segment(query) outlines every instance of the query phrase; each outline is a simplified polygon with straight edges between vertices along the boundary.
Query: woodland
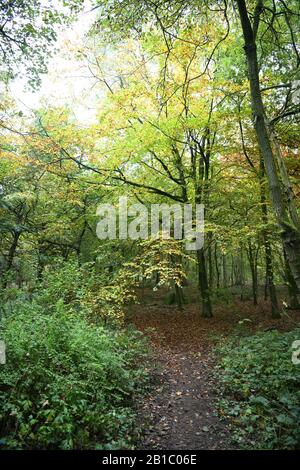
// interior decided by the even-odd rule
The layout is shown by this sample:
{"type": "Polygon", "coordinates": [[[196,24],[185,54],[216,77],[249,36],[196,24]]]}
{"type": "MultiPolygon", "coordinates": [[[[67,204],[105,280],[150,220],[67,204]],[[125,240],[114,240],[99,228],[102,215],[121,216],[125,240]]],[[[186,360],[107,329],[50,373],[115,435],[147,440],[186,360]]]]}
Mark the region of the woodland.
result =
{"type": "MultiPolygon", "coordinates": [[[[300,0],[2,0],[0,8],[0,450],[224,449],[300,449],[300,121],[300,0]],[[101,203],[118,207],[120,197],[126,197],[129,205],[140,204],[150,210],[153,205],[204,205],[204,246],[187,251],[185,238],[164,237],[161,225],[156,236],[98,238],[97,227],[101,203]],[[89,99],[82,93],[79,106],[71,99],[60,101],[40,93],[46,80],[58,79],[57,95],[66,87],[60,57],[88,79],[89,99]],[[28,110],[13,92],[22,87],[39,101],[28,110]],[[69,30],[81,38],[64,37],[69,30]]],[[[80,80],[74,71],[73,86],[80,80]]]]}

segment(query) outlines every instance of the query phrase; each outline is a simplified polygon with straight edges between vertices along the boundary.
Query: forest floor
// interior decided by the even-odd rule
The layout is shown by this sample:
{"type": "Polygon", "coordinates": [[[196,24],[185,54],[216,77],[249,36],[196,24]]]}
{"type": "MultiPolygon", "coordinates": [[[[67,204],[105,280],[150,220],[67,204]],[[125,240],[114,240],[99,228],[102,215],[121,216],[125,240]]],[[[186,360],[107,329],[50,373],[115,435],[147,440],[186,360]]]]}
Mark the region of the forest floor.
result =
{"type": "Polygon", "coordinates": [[[236,301],[227,305],[216,305],[214,309],[214,317],[210,319],[201,318],[196,304],[187,305],[182,312],[175,306],[164,305],[161,298],[153,298],[149,292],[142,292],[142,303],[131,308],[128,320],[148,336],[153,353],[152,365],[149,370],[152,380],[152,386],[139,411],[139,421],[143,435],[138,445],[139,449],[157,449],[161,450],[174,449],[229,449],[234,447],[230,440],[231,423],[219,417],[217,411],[217,400],[218,384],[214,369],[216,359],[212,353],[215,345],[221,338],[232,333],[251,332],[276,328],[282,331],[291,329],[300,319],[300,312],[289,313],[280,320],[272,320],[269,313],[270,309],[268,302],[263,301],[257,306],[253,306],[251,301],[236,301]],[[248,320],[241,324],[244,319],[248,320]]]}

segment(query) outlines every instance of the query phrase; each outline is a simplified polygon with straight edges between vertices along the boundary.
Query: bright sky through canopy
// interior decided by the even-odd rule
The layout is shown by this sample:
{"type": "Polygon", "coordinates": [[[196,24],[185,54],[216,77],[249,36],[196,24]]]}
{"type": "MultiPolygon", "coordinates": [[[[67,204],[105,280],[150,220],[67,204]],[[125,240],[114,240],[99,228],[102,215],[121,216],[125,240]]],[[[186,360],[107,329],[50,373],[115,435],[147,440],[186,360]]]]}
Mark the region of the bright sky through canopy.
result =
{"type": "Polygon", "coordinates": [[[32,111],[45,106],[49,103],[56,106],[71,105],[76,118],[81,124],[86,124],[92,121],[95,117],[95,109],[93,106],[93,98],[95,94],[93,87],[94,82],[85,66],[80,60],[75,57],[76,48],[80,48],[87,41],[85,36],[92,24],[97,14],[96,10],[92,10],[91,6],[86,1],[85,9],[79,16],[76,22],[58,33],[58,39],[56,45],[56,51],[50,59],[48,66],[48,73],[42,76],[42,84],[39,90],[33,91],[28,87],[26,78],[17,78],[10,86],[11,95],[15,98],[19,106],[25,114],[31,114],[32,111]]]}

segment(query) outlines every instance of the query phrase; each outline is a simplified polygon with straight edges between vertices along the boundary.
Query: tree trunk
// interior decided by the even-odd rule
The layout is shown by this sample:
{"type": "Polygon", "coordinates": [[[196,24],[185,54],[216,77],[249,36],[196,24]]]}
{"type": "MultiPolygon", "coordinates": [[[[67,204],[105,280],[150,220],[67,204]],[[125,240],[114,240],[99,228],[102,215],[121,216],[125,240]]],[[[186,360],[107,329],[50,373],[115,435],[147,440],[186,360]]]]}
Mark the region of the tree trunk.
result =
{"type": "Polygon", "coordinates": [[[184,300],[182,287],[175,283],[175,297],[177,305],[180,310],[183,310],[184,300]]]}
{"type": "Polygon", "coordinates": [[[199,249],[201,250],[197,250],[198,273],[199,288],[200,290],[202,301],[202,317],[208,318],[212,317],[212,309],[208,284],[206,267],[205,262],[204,248],[199,249]]]}
{"type": "Polygon", "coordinates": [[[216,273],[217,289],[221,288],[220,287],[220,275],[218,263],[217,248],[217,243],[215,243],[214,248],[214,253],[215,269],[216,273]]]}
{"type": "Polygon", "coordinates": [[[285,271],[286,282],[288,289],[289,299],[288,308],[292,309],[292,310],[296,309],[300,309],[300,304],[298,298],[299,291],[296,284],[287,260],[286,254],[284,251],[285,271]]]}
{"type": "Polygon", "coordinates": [[[231,257],[231,274],[230,272],[231,280],[231,286],[232,288],[235,284],[234,273],[234,269],[235,265],[234,262],[234,258],[232,254],[231,257]]]}
{"type": "Polygon", "coordinates": [[[227,288],[228,284],[227,273],[227,269],[226,256],[224,253],[222,256],[222,260],[223,276],[223,287],[226,288],[227,288]]]}
{"type": "Polygon", "coordinates": [[[272,142],[277,163],[280,173],[283,190],[287,207],[292,221],[298,232],[300,233],[300,220],[295,204],[295,195],[293,191],[284,160],[283,159],[279,143],[273,128],[269,126],[271,142],[272,142]]]}
{"type": "MultiPolygon", "coordinates": [[[[259,147],[263,158],[267,176],[273,208],[277,218],[278,223],[281,229],[281,236],[291,270],[298,288],[300,288],[300,235],[296,228],[293,224],[289,217],[282,192],[272,149],[270,136],[266,122],[266,117],[260,89],[258,63],[256,41],[256,31],[252,28],[247,9],[245,0],[237,0],[238,7],[245,45],[244,47],[248,65],[248,71],[251,95],[251,103],[255,130],[259,147]]],[[[254,16],[256,16],[256,25],[258,22],[261,2],[259,0],[254,16]]]]}
{"type": "Polygon", "coordinates": [[[208,253],[208,258],[209,284],[209,288],[212,289],[214,282],[213,262],[212,259],[212,235],[210,231],[207,236],[208,238],[208,249],[207,247],[208,253]]]}
{"type": "Polygon", "coordinates": [[[259,304],[258,303],[258,286],[257,265],[257,254],[255,254],[253,248],[251,244],[251,242],[249,242],[248,247],[248,255],[251,272],[252,282],[253,303],[255,305],[259,304]]]}
{"type": "MultiPolygon", "coordinates": [[[[200,157],[198,163],[198,168],[197,173],[194,173],[195,203],[197,204],[204,203],[206,211],[208,207],[209,197],[209,172],[210,150],[209,140],[206,135],[204,139],[208,147],[199,142],[197,143],[200,157]]],[[[197,250],[198,278],[198,284],[200,291],[202,302],[202,317],[208,318],[213,316],[208,281],[208,277],[205,256],[204,249],[203,247],[197,250]]],[[[207,131],[209,135],[209,129],[207,131]]]]}
{"type": "Polygon", "coordinates": [[[268,223],[268,213],[265,190],[264,181],[264,164],[261,158],[259,175],[260,191],[261,206],[262,216],[262,220],[265,227],[263,231],[263,236],[265,252],[266,272],[266,284],[265,299],[266,297],[266,292],[269,291],[270,298],[271,304],[271,313],[273,318],[281,318],[277,297],[276,290],[274,282],[273,267],[272,258],[272,249],[270,241],[267,227],[268,223]]]}
{"type": "Polygon", "coordinates": [[[244,296],[243,295],[245,284],[245,280],[244,257],[244,253],[243,246],[241,246],[240,249],[240,270],[241,280],[240,284],[241,288],[240,299],[242,301],[244,300],[244,296]]]}

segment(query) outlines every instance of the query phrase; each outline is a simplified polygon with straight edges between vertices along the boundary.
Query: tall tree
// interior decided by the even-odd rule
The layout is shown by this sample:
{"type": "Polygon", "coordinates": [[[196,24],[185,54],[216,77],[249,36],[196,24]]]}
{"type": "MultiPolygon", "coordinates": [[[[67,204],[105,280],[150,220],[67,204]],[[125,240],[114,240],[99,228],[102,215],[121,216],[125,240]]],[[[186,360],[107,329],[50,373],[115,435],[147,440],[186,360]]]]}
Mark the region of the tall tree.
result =
{"type": "Polygon", "coordinates": [[[266,113],[262,97],[259,74],[259,70],[257,48],[257,36],[261,15],[264,5],[263,0],[258,0],[255,7],[252,24],[245,0],[237,0],[238,9],[245,42],[245,50],[248,66],[248,74],[250,86],[254,126],[258,142],[264,162],[269,184],[270,193],[274,210],[276,214],[278,222],[281,228],[281,236],[291,270],[295,279],[297,286],[300,287],[300,234],[298,228],[294,223],[284,197],[278,171],[276,166],[269,129],[268,129],[266,113]]]}

